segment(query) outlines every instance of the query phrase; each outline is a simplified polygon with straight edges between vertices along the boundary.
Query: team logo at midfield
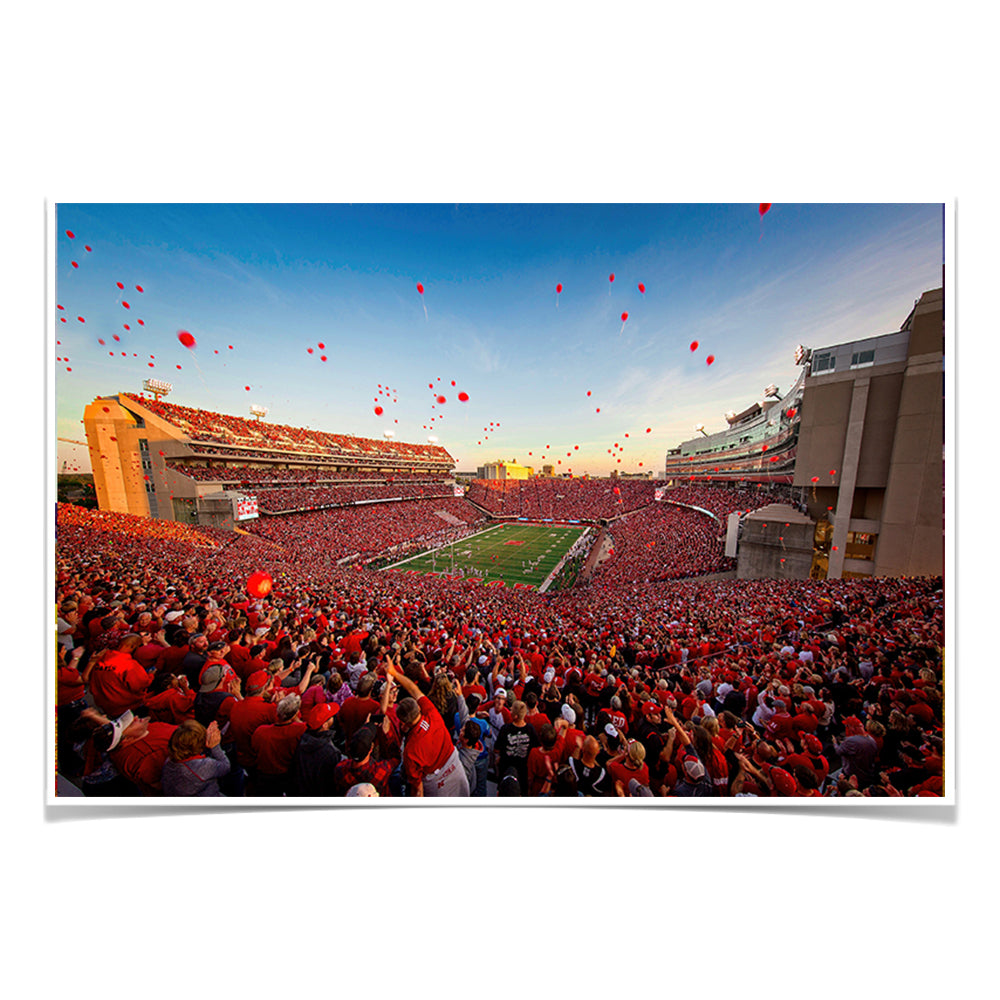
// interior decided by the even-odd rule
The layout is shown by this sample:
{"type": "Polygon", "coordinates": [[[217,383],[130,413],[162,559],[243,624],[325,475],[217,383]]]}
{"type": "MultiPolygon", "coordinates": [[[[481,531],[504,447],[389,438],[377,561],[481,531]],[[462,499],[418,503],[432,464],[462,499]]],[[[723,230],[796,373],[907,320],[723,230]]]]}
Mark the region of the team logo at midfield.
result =
{"type": "Polygon", "coordinates": [[[517,546],[525,543],[524,540],[509,540],[503,543],[505,545],[513,545],[517,546]]]}

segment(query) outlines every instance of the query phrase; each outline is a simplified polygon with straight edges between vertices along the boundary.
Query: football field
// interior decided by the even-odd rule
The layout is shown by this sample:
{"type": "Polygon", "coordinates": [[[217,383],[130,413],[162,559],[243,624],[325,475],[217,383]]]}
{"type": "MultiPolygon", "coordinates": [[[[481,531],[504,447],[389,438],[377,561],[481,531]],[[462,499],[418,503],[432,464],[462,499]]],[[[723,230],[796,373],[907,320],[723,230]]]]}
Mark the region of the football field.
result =
{"type": "Polygon", "coordinates": [[[485,584],[503,580],[505,586],[524,585],[538,589],[586,528],[517,523],[499,525],[454,543],[397,563],[387,568],[397,572],[415,572],[426,574],[478,576],[485,584]]]}

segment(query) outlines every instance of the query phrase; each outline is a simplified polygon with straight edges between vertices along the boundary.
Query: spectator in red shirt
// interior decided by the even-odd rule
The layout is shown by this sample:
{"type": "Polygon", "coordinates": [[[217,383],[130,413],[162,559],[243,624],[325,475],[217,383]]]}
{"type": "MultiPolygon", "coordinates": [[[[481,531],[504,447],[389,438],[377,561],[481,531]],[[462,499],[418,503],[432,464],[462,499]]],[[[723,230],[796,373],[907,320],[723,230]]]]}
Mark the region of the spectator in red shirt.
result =
{"type": "Polygon", "coordinates": [[[232,738],[235,745],[236,762],[249,771],[255,763],[255,755],[252,746],[252,736],[258,727],[265,724],[274,724],[277,720],[277,704],[271,693],[271,676],[265,669],[253,673],[246,679],[246,693],[244,698],[233,706],[230,712],[230,727],[227,735],[232,738]]]}
{"type": "Polygon", "coordinates": [[[402,672],[390,657],[387,661],[387,670],[391,678],[409,695],[396,704],[396,713],[404,737],[403,754],[403,770],[410,794],[418,796],[469,796],[469,786],[458,752],[453,743],[447,727],[431,701],[421,693],[419,687],[402,672]]]}
{"type": "Polygon", "coordinates": [[[128,634],[120,641],[116,650],[109,650],[99,655],[90,675],[90,689],[96,705],[107,716],[116,718],[128,710],[136,708],[143,704],[145,694],[153,678],[131,654],[143,642],[137,634],[128,634]]]}
{"type": "Polygon", "coordinates": [[[539,732],[539,745],[530,749],[527,761],[527,794],[531,796],[550,795],[559,765],[562,749],[555,727],[550,723],[546,723],[539,732]]]}
{"type": "Polygon", "coordinates": [[[300,719],[301,700],[299,694],[291,694],[278,701],[276,723],[260,725],[251,736],[251,744],[255,757],[255,765],[251,780],[254,794],[268,796],[282,796],[286,794],[288,782],[288,773],[299,742],[307,727],[305,722],[300,719]]]}

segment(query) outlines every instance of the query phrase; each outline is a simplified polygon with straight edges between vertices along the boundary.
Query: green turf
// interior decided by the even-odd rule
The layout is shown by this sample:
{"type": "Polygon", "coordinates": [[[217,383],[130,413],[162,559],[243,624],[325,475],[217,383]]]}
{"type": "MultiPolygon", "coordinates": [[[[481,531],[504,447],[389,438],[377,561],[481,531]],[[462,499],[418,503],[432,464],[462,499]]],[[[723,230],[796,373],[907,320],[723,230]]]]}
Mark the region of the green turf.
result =
{"type": "Polygon", "coordinates": [[[478,569],[482,580],[487,583],[502,580],[506,586],[521,584],[536,588],[542,584],[585,528],[517,523],[499,525],[455,543],[393,565],[391,569],[396,572],[437,573],[441,575],[460,574],[471,575],[470,570],[478,569]]]}

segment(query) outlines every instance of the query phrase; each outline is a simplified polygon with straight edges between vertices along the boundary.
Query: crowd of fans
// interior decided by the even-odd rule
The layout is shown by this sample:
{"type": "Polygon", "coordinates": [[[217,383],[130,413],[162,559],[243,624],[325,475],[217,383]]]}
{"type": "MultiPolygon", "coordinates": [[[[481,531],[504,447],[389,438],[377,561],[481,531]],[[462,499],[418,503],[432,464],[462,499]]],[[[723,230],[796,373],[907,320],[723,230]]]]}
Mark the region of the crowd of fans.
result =
{"type": "Polygon", "coordinates": [[[448,452],[438,445],[363,438],[271,423],[198,409],[149,398],[143,395],[122,394],[123,398],[131,399],[163,419],[173,424],[190,437],[203,441],[245,446],[344,456],[379,455],[451,462],[448,452]]]}
{"type": "Polygon", "coordinates": [[[198,481],[231,483],[237,486],[256,486],[277,483],[310,484],[364,481],[375,485],[397,483],[424,483],[439,485],[445,481],[445,476],[428,473],[417,473],[395,472],[388,475],[358,470],[327,470],[314,468],[251,468],[228,465],[205,466],[168,462],[166,468],[198,481]]]}
{"type": "Polygon", "coordinates": [[[266,517],[243,523],[246,530],[280,544],[290,551],[321,552],[331,560],[350,558],[370,559],[386,551],[409,552],[415,542],[425,546],[446,536],[451,537],[455,526],[476,527],[488,521],[483,514],[462,498],[446,496],[441,498],[411,500],[397,503],[382,503],[291,514],[280,517],[266,517]]]}
{"type": "Polygon", "coordinates": [[[351,485],[323,487],[316,486],[278,489],[256,489],[259,510],[270,512],[284,512],[354,504],[386,501],[403,498],[440,497],[454,497],[453,488],[442,481],[434,483],[402,483],[351,485]]]}
{"type": "MultiPolygon", "coordinates": [[[[658,504],[612,523],[616,553],[586,584],[556,595],[484,586],[476,581],[342,568],[328,562],[325,521],[372,508],[266,519],[285,528],[271,540],[58,505],[56,546],[58,771],[89,795],[378,796],[838,797],[942,795],[944,590],[940,578],[825,580],[666,580],[665,566],[683,567],[697,514],[658,504]],[[261,568],[272,574],[275,588],[262,599],[247,595],[247,578],[261,568]],[[645,560],[662,547],[658,568],[645,560]]],[[[372,551],[393,536],[373,521],[360,531],[372,551]]],[[[375,510],[416,507],[418,502],[376,505],[375,510]]]]}
{"type": "Polygon", "coordinates": [[[596,520],[613,518],[652,503],[657,483],[651,480],[560,478],[535,477],[525,480],[472,480],[466,496],[483,508],[496,515],[525,517],[533,520],[552,519],[596,520]]]}
{"type": "Polygon", "coordinates": [[[722,572],[734,567],[734,561],[724,556],[724,535],[718,523],[693,510],[662,504],[656,504],[617,519],[610,527],[614,556],[601,564],[595,572],[594,581],[599,584],[608,581],[617,585],[642,587],[653,581],[685,578],[722,572]]]}

